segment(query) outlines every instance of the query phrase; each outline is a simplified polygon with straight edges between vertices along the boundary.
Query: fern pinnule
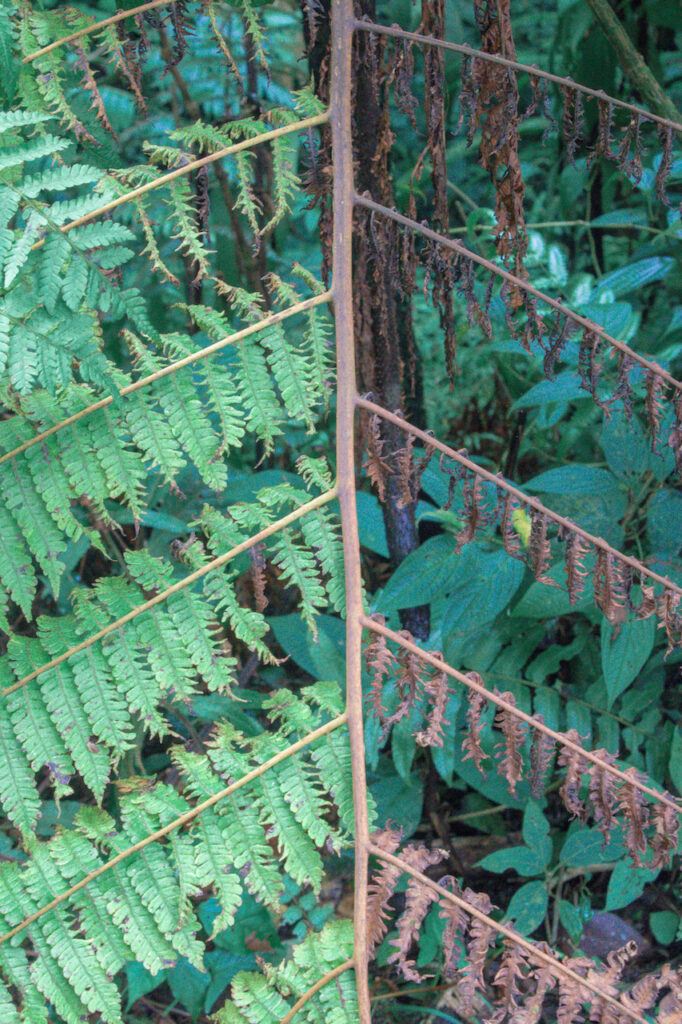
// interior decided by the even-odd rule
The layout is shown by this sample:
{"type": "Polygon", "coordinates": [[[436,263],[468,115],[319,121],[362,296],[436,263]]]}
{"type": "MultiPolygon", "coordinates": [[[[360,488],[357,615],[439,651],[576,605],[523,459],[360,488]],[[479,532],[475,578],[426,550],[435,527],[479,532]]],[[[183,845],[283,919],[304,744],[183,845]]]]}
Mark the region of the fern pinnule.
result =
{"type": "MultiPolygon", "coordinates": [[[[389,646],[386,638],[380,633],[372,632],[371,638],[364,648],[364,659],[368,670],[371,674],[370,692],[368,697],[373,711],[383,728],[387,728],[387,714],[383,701],[383,686],[397,666],[397,660],[389,646]]],[[[371,617],[381,625],[385,625],[385,618],[376,613],[371,617]]]]}
{"type": "MultiPolygon", "coordinates": [[[[481,741],[484,724],[482,720],[482,715],[488,704],[486,697],[476,690],[467,689],[466,735],[462,742],[462,748],[464,752],[463,761],[472,759],[479,773],[483,771],[483,761],[489,757],[483,749],[481,741]]],[[[482,687],[483,681],[477,673],[472,672],[467,675],[482,687]]]]}
{"type": "Polygon", "coordinates": [[[498,990],[495,1000],[495,1011],[485,1019],[485,1024],[502,1024],[507,1020],[516,1021],[518,1012],[521,1008],[520,1002],[527,980],[527,972],[531,966],[527,951],[511,939],[505,939],[504,947],[500,964],[492,982],[493,987],[498,990]]]}
{"type": "Polygon", "coordinates": [[[654,869],[668,864],[671,856],[674,856],[678,846],[678,840],[680,825],[680,814],[668,805],[656,804],[652,810],[652,821],[654,832],[651,842],[651,847],[653,854],[650,866],[654,869]]]}
{"type": "Polygon", "coordinates": [[[592,752],[601,759],[602,764],[591,763],[589,770],[589,797],[595,822],[604,837],[605,844],[609,841],[615,822],[615,815],[617,808],[617,788],[615,779],[605,766],[615,763],[616,757],[608,750],[601,748],[592,752]]]}
{"type": "Polygon", "coordinates": [[[415,739],[418,744],[424,747],[442,747],[444,742],[444,730],[450,723],[445,716],[449,697],[451,693],[448,683],[448,676],[443,672],[439,673],[435,672],[424,682],[424,694],[429,707],[425,727],[415,733],[415,739]]]}
{"type": "Polygon", "coordinates": [[[529,543],[529,558],[534,577],[540,582],[552,585],[557,585],[547,577],[546,573],[551,561],[551,550],[548,535],[549,520],[544,512],[535,508],[531,508],[531,529],[529,543]]]}
{"type": "MultiPolygon", "coordinates": [[[[463,1012],[467,1015],[471,1015],[474,1009],[476,993],[484,989],[484,972],[489,948],[495,941],[497,932],[493,925],[476,917],[471,917],[468,932],[466,963],[459,980],[458,993],[462,1002],[463,1012]]],[[[484,914],[489,916],[493,909],[493,905],[487,894],[476,892],[467,887],[463,893],[463,900],[484,914]]]]}
{"type": "MultiPolygon", "coordinates": [[[[505,778],[509,791],[513,797],[516,793],[516,787],[523,777],[523,749],[526,738],[526,725],[510,710],[503,707],[498,707],[494,724],[503,733],[503,741],[497,745],[496,750],[499,755],[497,770],[505,778]]],[[[515,706],[516,700],[512,692],[506,692],[498,695],[510,705],[515,706]]]]}
{"type": "MultiPolygon", "coordinates": [[[[387,932],[390,912],[388,906],[402,873],[400,868],[388,862],[382,862],[378,870],[371,876],[368,886],[367,917],[367,940],[369,957],[373,955],[387,932]]],[[[402,831],[387,827],[372,835],[372,842],[383,851],[394,853],[398,850],[402,837],[402,831]]]]}
{"type": "MultiPolygon", "coordinates": [[[[530,758],[530,782],[531,794],[535,799],[539,799],[544,795],[547,775],[554,760],[556,749],[556,739],[539,729],[534,729],[532,736],[530,758]]],[[[535,718],[539,723],[544,724],[544,717],[536,712],[535,718]]]]}
{"type": "Polygon", "coordinates": [[[456,550],[458,554],[463,546],[473,540],[476,535],[478,528],[486,523],[488,511],[483,499],[482,480],[475,474],[465,480],[463,492],[463,514],[465,521],[465,525],[456,535],[456,550]]]}
{"type": "MultiPolygon", "coordinates": [[[[442,940],[443,958],[443,966],[445,977],[449,979],[456,977],[459,969],[459,961],[469,923],[469,917],[461,907],[451,901],[441,898],[439,905],[439,917],[445,921],[442,940]]],[[[444,876],[439,881],[439,885],[463,899],[461,888],[457,880],[452,876],[444,876]]]]}
{"type": "MultiPolygon", "coordinates": [[[[583,775],[588,771],[589,766],[585,758],[572,747],[565,746],[560,751],[558,757],[558,765],[567,769],[559,792],[563,803],[571,816],[584,821],[586,815],[586,808],[580,797],[580,793],[583,775]]],[[[580,737],[576,729],[567,730],[566,736],[575,744],[580,745],[580,737]]]]}
{"type": "Polygon", "coordinates": [[[375,415],[366,419],[364,434],[366,446],[366,453],[363,465],[372,484],[376,489],[379,499],[383,503],[386,498],[386,490],[388,479],[391,474],[391,468],[383,456],[384,442],[381,433],[381,419],[375,415]]]}
{"type": "MultiPolygon", "coordinates": [[[[416,969],[414,960],[409,958],[410,951],[418,939],[423,922],[432,904],[439,899],[435,891],[425,887],[416,879],[409,877],[405,899],[405,907],[397,922],[398,936],[389,943],[397,949],[389,956],[388,962],[397,965],[405,981],[420,985],[426,977],[416,969]]],[[[444,854],[434,850],[442,858],[444,854]]],[[[431,863],[437,863],[432,859],[431,863]]]]}
{"type": "Polygon", "coordinates": [[[569,599],[571,605],[575,605],[585,588],[585,582],[589,574],[582,562],[590,550],[589,546],[579,534],[570,531],[566,537],[565,556],[565,566],[569,599]]]}
{"type": "MultiPolygon", "coordinates": [[[[643,795],[639,789],[626,783],[621,788],[619,792],[619,808],[623,815],[624,835],[625,844],[636,866],[642,866],[642,856],[647,850],[646,828],[649,820],[649,806],[643,795]]],[[[626,770],[625,774],[634,779],[641,781],[642,775],[636,768],[631,767],[626,770]]]]}

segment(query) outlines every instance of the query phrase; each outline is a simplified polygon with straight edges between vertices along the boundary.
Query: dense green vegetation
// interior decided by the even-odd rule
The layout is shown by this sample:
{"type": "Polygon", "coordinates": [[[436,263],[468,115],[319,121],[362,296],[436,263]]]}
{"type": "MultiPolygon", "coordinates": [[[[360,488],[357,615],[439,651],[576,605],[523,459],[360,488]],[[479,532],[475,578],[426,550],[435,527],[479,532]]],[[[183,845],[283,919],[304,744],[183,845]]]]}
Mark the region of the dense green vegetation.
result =
{"type": "MultiPolygon", "coordinates": [[[[0,2],[0,686],[0,1014],[10,1024],[178,1022],[276,1024],[317,979],[353,956],[354,791],[344,705],[346,596],[335,475],[335,337],[330,295],[331,148],[322,115],[328,102],[327,3],[176,0],[34,57],[37,50],[133,3],[0,2]]],[[[671,387],[563,315],[428,245],[416,251],[364,209],[356,224],[356,317],[360,390],[471,460],[642,565],[628,576],[608,554],[556,532],[549,519],[406,434],[361,415],[357,470],[361,555],[367,615],[436,656],[425,670],[399,643],[365,635],[366,770],[376,841],[501,923],[586,972],[613,998],[620,984],[612,955],[634,941],[620,967],[633,1004],[671,1024],[679,1010],[669,978],[682,952],[674,795],[682,792],[681,619],[674,593],[647,578],[646,569],[682,588],[682,401],[671,387]],[[542,747],[531,728],[473,693],[467,678],[569,740],[542,747]],[[572,742],[654,792],[654,801],[572,752],[572,742]],[[467,679],[440,673],[440,657],[467,679]],[[660,979],[648,1004],[644,992],[649,977],[660,979]]],[[[682,378],[682,294],[679,138],[643,119],[641,161],[629,114],[586,99],[581,120],[570,91],[517,74],[519,121],[507,134],[515,93],[494,108],[469,61],[446,51],[442,66],[389,40],[378,54],[364,33],[357,57],[356,178],[360,192],[434,227],[568,307],[678,380],[682,378]],[[433,141],[439,109],[444,113],[444,150],[433,141]]],[[[384,866],[370,891],[373,1019],[571,1021],[586,1002],[595,1022],[632,1019],[569,989],[521,1009],[503,968],[519,970],[524,994],[548,984],[498,934],[462,924],[441,900],[384,866]]],[[[518,0],[511,10],[516,59],[641,106],[645,104],[585,0],[518,0]]],[[[612,5],[669,103],[682,105],[679,10],[668,0],[612,5]]],[[[301,1021],[358,1022],[353,972],[343,972],[300,1011],[301,1021]]],[[[435,4],[392,0],[360,7],[382,24],[438,32],[435,4]]],[[[444,38],[480,48],[484,2],[445,3],[444,38]]]]}

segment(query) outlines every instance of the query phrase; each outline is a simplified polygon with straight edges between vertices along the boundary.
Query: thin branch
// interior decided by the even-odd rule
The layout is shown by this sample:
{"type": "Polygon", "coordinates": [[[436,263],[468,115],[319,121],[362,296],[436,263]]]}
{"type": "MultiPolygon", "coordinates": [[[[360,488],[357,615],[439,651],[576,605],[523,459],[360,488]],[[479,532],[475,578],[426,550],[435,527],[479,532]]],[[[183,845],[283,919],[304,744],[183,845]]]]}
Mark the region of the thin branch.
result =
{"type": "MultiPolygon", "coordinates": [[[[670,808],[678,813],[682,813],[682,806],[675,800],[630,776],[616,766],[605,761],[590,750],[575,742],[565,734],[552,729],[539,719],[526,713],[518,707],[449,665],[396,632],[368,617],[363,615],[361,621],[364,627],[383,636],[409,651],[441,672],[445,673],[479,694],[492,703],[526,723],[532,728],[549,736],[558,744],[577,753],[624,783],[637,789],[652,799],[670,808]]],[[[473,813],[479,814],[491,813],[490,809],[473,813]]]]}
{"type": "Polygon", "coordinates": [[[359,30],[411,41],[420,45],[434,46],[507,67],[519,72],[525,72],[535,78],[542,78],[563,87],[576,90],[599,101],[606,102],[653,122],[669,127],[678,132],[682,132],[682,123],[654,113],[609,95],[602,90],[596,90],[576,82],[572,78],[559,76],[532,65],[528,65],[508,59],[496,54],[487,53],[466,45],[454,43],[431,36],[410,32],[396,26],[385,26],[366,20],[356,20],[354,27],[359,30]]]}
{"type": "Polygon", "coordinates": [[[601,538],[594,535],[580,527],[572,521],[560,515],[506,481],[503,477],[492,473],[435,438],[430,434],[414,426],[400,416],[390,412],[373,402],[358,396],[356,402],[357,406],[373,413],[392,423],[418,438],[426,445],[436,449],[488,482],[512,495],[523,504],[535,509],[560,526],[573,533],[578,535],[596,547],[613,556],[621,562],[630,566],[639,573],[682,596],[682,588],[670,579],[650,569],[642,562],[617,550],[601,538]]]}
{"type": "Polygon", "coordinates": [[[619,1000],[613,997],[593,982],[583,977],[556,958],[546,953],[505,925],[489,917],[466,901],[443,887],[399,857],[393,855],[370,842],[368,848],[369,852],[378,858],[391,864],[410,875],[435,892],[443,899],[452,903],[522,948],[532,957],[573,981],[582,989],[588,989],[600,999],[617,1008],[621,1014],[625,1014],[640,1024],[649,1024],[646,1020],[619,1000]]]}
{"type": "Polygon", "coordinates": [[[47,671],[57,666],[76,654],[91,647],[97,642],[149,610],[165,601],[171,596],[185,589],[201,578],[224,565],[245,551],[295,522],[310,512],[334,500],[337,495],[337,486],[334,487],[263,529],[254,535],[222,554],[129,612],[36,669],[13,684],[0,691],[0,697],[5,697],[19,689],[47,671]]]}
{"type": "Polygon", "coordinates": [[[30,63],[62,46],[102,30],[121,21],[160,7],[169,5],[174,0],[148,0],[150,1],[135,7],[120,11],[116,14],[105,19],[96,22],[59,39],[24,57],[22,63],[25,64],[30,63]]]}
{"type": "Polygon", "coordinates": [[[463,256],[513,285],[515,288],[524,290],[569,319],[602,338],[609,345],[628,355],[633,361],[655,374],[675,389],[682,392],[682,383],[657,364],[636,352],[625,343],[613,337],[591,320],[573,311],[554,298],[536,288],[527,281],[503,269],[493,262],[475,253],[459,242],[444,236],[424,225],[407,217],[392,209],[375,202],[368,197],[355,194],[355,204],[387,217],[407,228],[463,256]]]}
{"type": "Polygon", "coordinates": [[[354,960],[351,958],[329,971],[314,983],[295,1003],[285,1016],[280,1020],[279,1024],[289,1024],[300,1010],[313,996],[330,982],[348,970],[354,967],[354,960]]]}
{"type": "Polygon", "coordinates": [[[354,184],[352,134],[352,66],[353,0],[332,0],[331,124],[334,174],[333,183],[333,299],[336,328],[337,391],[336,448],[338,491],[341,516],[345,582],[346,626],[346,701],[350,741],[355,832],[354,897],[354,955],[359,1024],[372,1024],[368,974],[367,908],[368,890],[368,855],[369,829],[365,762],[362,679],[362,628],[359,620],[364,609],[358,528],[355,476],[355,403],[356,381],[352,261],[354,184]]]}
{"type": "MultiPolygon", "coordinates": [[[[59,230],[63,234],[92,221],[131,201],[176,179],[231,155],[274,140],[283,136],[324,124],[329,120],[329,110],[319,114],[285,125],[231,145],[185,164],[159,177],[121,195],[92,211],[63,225],[59,230]]],[[[46,243],[43,237],[31,247],[31,252],[40,248],[46,243]]]]}
{"type": "Polygon", "coordinates": [[[200,803],[165,826],[148,835],[87,874],[86,876],[9,930],[0,936],[0,945],[10,940],[93,881],[136,853],[194,820],[204,811],[215,805],[236,791],[262,775],[269,769],[295,754],[313,742],[346,724],[347,715],[345,712],[308,734],[258,766],[239,779],[200,803]]]}
{"type": "Polygon", "coordinates": [[[273,325],[329,301],[331,297],[331,290],[298,303],[285,310],[266,316],[257,322],[176,361],[120,389],[115,397],[110,395],[82,409],[29,439],[10,451],[0,455],[0,465],[10,460],[51,436],[89,415],[110,405],[117,399],[134,393],[184,368],[212,355],[226,347],[240,341],[273,325]]]}

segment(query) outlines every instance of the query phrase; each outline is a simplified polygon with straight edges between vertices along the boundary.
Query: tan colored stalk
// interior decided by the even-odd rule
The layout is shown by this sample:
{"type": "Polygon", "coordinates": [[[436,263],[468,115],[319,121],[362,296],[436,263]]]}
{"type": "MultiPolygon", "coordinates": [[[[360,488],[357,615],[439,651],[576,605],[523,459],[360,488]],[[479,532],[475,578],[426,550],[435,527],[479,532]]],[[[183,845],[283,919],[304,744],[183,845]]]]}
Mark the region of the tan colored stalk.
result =
{"type": "MultiPolygon", "coordinates": [[[[298,303],[285,310],[266,316],[257,322],[199,350],[173,362],[149,375],[121,388],[115,397],[118,398],[132,394],[184,368],[212,355],[228,346],[260,332],[295,315],[330,301],[331,291],[325,292],[298,303]]],[[[115,396],[109,395],[64,419],[29,439],[10,451],[0,456],[0,465],[8,461],[83,418],[112,404],[115,396]]]]}
{"type": "MultiPolygon", "coordinates": [[[[185,164],[157,178],[123,194],[84,215],[69,222],[59,229],[60,233],[65,234],[76,228],[84,225],[149,192],[166,185],[180,177],[234,154],[277,139],[301,130],[309,129],[326,123],[329,118],[329,112],[325,111],[319,114],[261,133],[257,136],[231,145],[185,164]]],[[[31,247],[31,252],[40,248],[46,243],[43,237],[31,247]]]]}
{"type": "Polygon", "coordinates": [[[243,552],[297,521],[308,513],[332,501],[337,495],[337,488],[334,487],[263,529],[251,537],[222,554],[129,612],[36,669],[13,684],[0,691],[0,696],[4,697],[14,692],[46,672],[64,662],[74,655],[92,646],[97,642],[175,594],[185,589],[211,572],[223,566],[243,552]]]}
{"type": "Polygon", "coordinates": [[[337,373],[337,434],[336,445],[338,492],[341,514],[346,596],[346,701],[351,752],[355,829],[354,956],[359,1018],[359,1024],[371,1024],[371,1011],[368,976],[368,951],[366,930],[368,871],[367,845],[369,834],[365,764],[361,660],[363,599],[356,501],[354,431],[356,382],[352,264],[353,204],[354,188],[351,106],[352,102],[352,72],[353,0],[332,0],[331,124],[334,168],[333,192],[334,214],[333,237],[333,299],[336,329],[337,373]]]}
{"type": "Polygon", "coordinates": [[[537,718],[526,713],[518,707],[443,661],[398,633],[364,615],[361,620],[364,627],[383,636],[417,656],[440,672],[444,672],[470,689],[482,695],[486,700],[523,721],[534,729],[552,737],[556,743],[577,753],[609,774],[680,814],[682,809],[677,801],[630,776],[616,766],[604,760],[590,750],[580,745],[564,734],[554,730],[537,718]]]}
{"type": "Polygon", "coordinates": [[[682,588],[670,579],[650,569],[642,562],[621,552],[602,539],[586,531],[570,520],[558,514],[540,502],[506,481],[502,476],[498,476],[482,467],[424,431],[414,426],[403,418],[364,398],[358,397],[355,402],[360,407],[398,426],[421,440],[424,444],[436,449],[488,482],[512,495],[523,504],[537,510],[558,525],[579,536],[594,546],[612,555],[620,561],[636,570],[641,576],[645,576],[682,596],[682,588]]]}
{"type": "Polygon", "coordinates": [[[345,712],[300,739],[249,772],[238,780],[219,791],[164,826],[119,853],[110,860],[90,872],[86,876],[6,932],[0,936],[0,945],[12,939],[32,924],[69,899],[76,893],[84,888],[91,882],[149,845],[160,840],[185,825],[190,823],[204,811],[215,805],[236,791],[262,775],[269,769],[295,754],[316,740],[332,732],[346,723],[347,716],[345,712]]]}
{"type": "Polygon", "coordinates": [[[327,972],[310,987],[295,1003],[287,1013],[280,1021],[279,1024],[290,1024],[300,1009],[307,1004],[314,995],[332,981],[354,966],[354,960],[351,958],[327,972]]]}

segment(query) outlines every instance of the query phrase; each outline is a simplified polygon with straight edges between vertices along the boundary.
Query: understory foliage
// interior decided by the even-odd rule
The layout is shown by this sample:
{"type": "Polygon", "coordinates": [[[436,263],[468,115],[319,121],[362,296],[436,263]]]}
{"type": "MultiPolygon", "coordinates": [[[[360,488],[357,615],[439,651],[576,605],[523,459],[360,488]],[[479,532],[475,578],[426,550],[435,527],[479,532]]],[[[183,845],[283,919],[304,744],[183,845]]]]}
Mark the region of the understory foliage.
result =
{"type": "MultiPolygon", "coordinates": [[[[354,175],[358,192],[380,209],[355,208],[353,278],[359,392],[357,462],[364,599],[365,766],[351,756],[344,697],[346,588],[335,480],[335,358],[330,286],[333,156],[324,113],[330,96],[329,5],[307,0],[297,7],[254,0],[174,0],[89,30],[117,5],[0,0],[0,894],[0,1014],[3,1024],[279,1023],[294,1011],[311,1024],[358,1024],[353,938],[366,928],[376,1023],[405,1011],[496,1024],[674,1022],[679,1015],[681,918],[676,907],[682,745],[674,686],[682,653],[679,475],[682,471],[682,364],[680,357],[678,159],[671,125],[608,99],[633,91],[581,2],[542,11],[555,38],[557,67],[580,81],[607,67],[596,97],[569,79],[544,79],[551,47],[537,37],[537,10],[513,15],[508,0],[476,0],[456,11],[442,0],[414,5],[355,3],[355,13],[467,44],[463,54],[359,29],[353,40],[354,175]],[[372,860],[367,921],[353,916],[354,780],[367,774],[372,860]],[[592,938],[604,910],[614,926],[608,944],[592,938]],[[539,68],[512,66],[531,52],[539,68]]],[[[674,81],[666,1],[655,18],[632,12],[628,29],[665,83],[674,81]]]]}

